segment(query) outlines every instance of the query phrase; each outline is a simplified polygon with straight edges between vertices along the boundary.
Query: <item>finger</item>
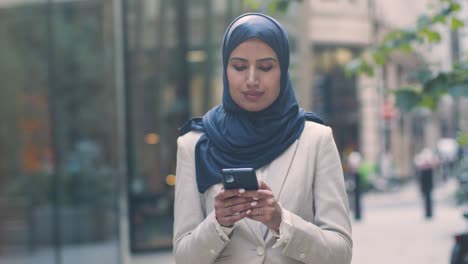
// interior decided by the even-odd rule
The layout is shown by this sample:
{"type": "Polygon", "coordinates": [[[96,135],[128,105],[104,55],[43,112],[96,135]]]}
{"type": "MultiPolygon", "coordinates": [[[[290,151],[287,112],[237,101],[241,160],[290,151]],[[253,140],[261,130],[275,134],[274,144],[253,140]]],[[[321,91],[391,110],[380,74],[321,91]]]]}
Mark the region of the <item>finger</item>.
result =
{"type": "Polygon", "coordinates": [[[239,197],[235,196],[237,197],[231,197],[223,200],[217,199],[215,199],[215,209],[220,209],[229,207],[245,203],[248,203],[252,201],[254,199],[250,198],[239,197]]]}
{"type": "Polygon", "coordinates": [[[265,207],[262,207],[258,208],[250,209],[252,210],[250,214],[247,217],[253,220],[255,220],[261,222],[267,222],[271,220],[274,209],[273,208],[265,207]]]}
{"type": "Polygon", "coordinates": [[[263,207],[258,207],[260,208],[255,208],[251,209],[251,212],[249,216],[247,217],[254,219],[261,219],[263,216],[267,211],[267,209],[263,207]]]}
{"type": "Polygon", "coordinates": [[[224,204],[224,207],[229,207],[245,203],[249,203],[253,201],[254,200],[250,197],[241,197],[235,196],[237,197],[226,198],[228,199],[223,200],[224,204]]]}
{"type": "Polygon", "coordinates": [[[269,207],[274,208],[276,205],[276,200],[273,198],[267,198],[265,199],[261,199],[257,201],[253,201],[250,203],[251,207],[251,208],[256,209],[254,208],[269,207]]]}
{"type": "Polygon", "coordinates": [[[250,202],[247,202],[233,206],[222,208],[220,210],[219,208],[217,213],[219,214],[218,216],[224,217],[234,215],[236,215],[242,212],[250,210],[252,207],[251,203],[250,202]]]}
{"type": "Polygon", "coordinates": [[[215,210],[222,210],[222,209],[234,206],[239,205],[246,203],[250,203],[255,200],[252,199],[254,198],[246,197],[239,197],[235,196],[237,197],[233,197],[222,200],[220,199],[215,199],[215,201],[214,206],[215,210]]]}
{"type": "Polygon", "coordinates": [[[225,216],[217,217],[218,221],[221,225],[227,226],[231,226],[232,225],[236,222],[248,216],[251,212],[251,210],[246,210],[248,211],[245,211],[235,215],[225,216]]]}
{"type": "Polygon", "coordinates": [[[263,189],[272,191],[271,190],[270,187],[263,181],[261,179],[259,182],[259,189],[263,189]]]}
{"type": "Polygon", "coordinates": [[[222,200],[232,197],[243,196],[244,193],[246,192],[245,189],[223,189],[217,194],[216,198],[218,198],[222,200]]]}
{"type": "Polygon", "coordinates": [[[261,189],[253,191],[247,191],[241,196],[246,197],[250,197],[254,199],[255,200],[264,199],[269,197],[273,197],[273,193],[269,190],[261,189]]]}

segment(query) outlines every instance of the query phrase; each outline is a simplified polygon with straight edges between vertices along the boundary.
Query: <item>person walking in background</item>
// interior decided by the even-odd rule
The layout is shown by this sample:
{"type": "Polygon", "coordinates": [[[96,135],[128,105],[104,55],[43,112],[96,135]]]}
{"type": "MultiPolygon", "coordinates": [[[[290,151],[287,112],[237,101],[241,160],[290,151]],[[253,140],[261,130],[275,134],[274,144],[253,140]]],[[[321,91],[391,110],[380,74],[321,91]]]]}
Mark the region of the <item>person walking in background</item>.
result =
{"type": "Polygon", "coordinates": [[[362,219],[362,202],[361,204],[362,185],[361,176],[359,172],[359,168],[361,165],[362,157],[360,153],[356,151],[354,151],[349,154],[347,158],[348,172],[353,181],[354,193],[353,197],[354,207],[354,219],[358,221],[362,219]]]}
{"type": "Polygon", "coordinates": [[[222,103],[209,111],[201,118],[190,119],[180,130],[182,135],[178,139],[175,199],[173,251],[177,263],[301,263],[344,264],[351,262],[352,250],[351,224],[341,162],[333,137],[331,129],[323,124],[320,118],[299,108],[288,72],[290,55],[287,33],[281,24],[271,17],[258,13],[247,13],[236,18],[226,29],[222,46],[223,78],[224,85],[222,103]],[[220,172],[224,168],[255,168],[259,184],[259,190],[224,189],[220,172]]]}
{"type": "Polygon", "coordinates": [[[434,181],[433,170],[437,163],[437,158],[433,152],[429,148],[425,148],[415,156],[414,161],[418,174],[418,178],[421,192],[424,202],[424,206],[425,218],[429,219],[433,217],[433,206],[432,193],[434,185],[434,181]]]}

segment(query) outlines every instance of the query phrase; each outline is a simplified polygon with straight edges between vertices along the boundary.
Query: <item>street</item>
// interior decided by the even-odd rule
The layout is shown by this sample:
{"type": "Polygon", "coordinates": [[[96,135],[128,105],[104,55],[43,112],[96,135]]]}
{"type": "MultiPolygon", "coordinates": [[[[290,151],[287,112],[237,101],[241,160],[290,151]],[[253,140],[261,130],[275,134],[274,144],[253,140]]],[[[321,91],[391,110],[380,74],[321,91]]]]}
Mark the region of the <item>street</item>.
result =
{"type": "MultiPolygon", "coordinates": [[[[457,184],[452,180],[446,183],[439,183],[434,193],[434,217],[429,220],[425,220],[422,202],[418,188],[413,182],[395,192],[385,193],[369,193],[364,196],[362,220],[358,222],[353,220],[353,236],[354,244],[352,264],[385,264],[389,263],[416,264],[438,264],[449,263],[450,252],[453,244],[453,235],[468,228],[461,215],[461,209],[454,206],[452,197],[457,184]]],[[[133,264],[148,264],[152,263],[165,264],[174,264],[171,252],[151,254],[133,257],[133,264]]]]}

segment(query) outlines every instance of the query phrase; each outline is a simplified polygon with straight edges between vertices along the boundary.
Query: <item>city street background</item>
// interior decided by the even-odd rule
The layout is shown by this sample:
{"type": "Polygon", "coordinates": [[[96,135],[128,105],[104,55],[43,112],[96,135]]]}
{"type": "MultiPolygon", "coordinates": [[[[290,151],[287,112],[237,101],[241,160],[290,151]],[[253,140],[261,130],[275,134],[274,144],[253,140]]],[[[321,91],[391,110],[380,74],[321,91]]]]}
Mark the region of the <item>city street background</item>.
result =
{"type": "Polygon", "coordinates": [[[199,117],[221,102],[223,87],[223,70],[221,51],[224,32],[233,19],[247,12],[261,12],[272,16],[284,26],[288,33],[291,51],[289,72],[298,103],[305,111],[313,111],[331,128],[340,156],[351,202],[353,177],[358,170],[364,191],[362,221],[353,221],[354,253],[353,264],[409,263],[448,264],[454,234],[468,229],[461,212],[454,204],[455,190],[467,189],[460,197],[468,205],[468,187],[457,188],[455,177],[463,174],[449,169],[455,160],[468,153],[468,1],[449,0],[80,0],[0,0],[0,264],[138,264],[173,264],[172,247],[177,158],[178,129],[191,117],[199,117]],[[425,152],[434,156],[435,198],[434,218],[428,221],[424,217],[423,202],[417,182],[420,170],[419,161],[425,152]],[[387,183],[405,183],[401,190],[392,190],[387,183]],[[451,174],[452,180],[443,184],[441,171],[451,174]]]}

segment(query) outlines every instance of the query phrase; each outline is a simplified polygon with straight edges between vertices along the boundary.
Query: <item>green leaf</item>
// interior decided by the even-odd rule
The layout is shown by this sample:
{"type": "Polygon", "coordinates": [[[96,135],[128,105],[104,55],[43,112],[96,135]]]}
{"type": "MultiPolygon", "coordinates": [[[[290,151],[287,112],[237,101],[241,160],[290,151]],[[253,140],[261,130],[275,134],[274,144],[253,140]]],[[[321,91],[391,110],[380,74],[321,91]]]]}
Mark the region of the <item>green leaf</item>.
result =
{"type": "Polygon", "coordinates": [[[288,0],[273,0],[268,6],[269,12],[272,14],[281,13],[285,13],[287,10],[289,6],[290,1],[288,0]]]}
{"type": "Polygon", "coordinates": [[[460,146],[463,146],[468,145],[468,132],[461,132],[457,139],[458,142],[460,146]]]}
{"type": "Polygon", "coordinates": [[[432,18],[432,22],[435,23],[441,23],[445,24],[446,22],[447,17],[440,14],[437,15],[436,15],[432,18]]]}
{"type": "Polygon", "coordinates": [[[418,17],[417,24],[417,28],[424,28],[428,26],[431,22],[431,20],[429,16],[427,15],[422,15],[418,17]]]}
{"type": "Polygon", "coordinates": [[[372,54],[372,56],[376,64],[381,65],[385,64],[387,62],[388,58],[387,54],[383,52],[379,51],[374,51],[372,54]]]}
{"type": "Polygon", "coordinates": [[[417,71],[409,73],[407,80],[410,82],[416,82],[422,84],[426,83],[427,82],[432,79],[433,74],[432,71],[431,71],[427,69],[422,69],[417,71]]]}
{"type": "Polygon", "coordinates": [[[258,11],[261,5],[262,4],[258,1],[254,0],[244,0],[244,3],[250,10],[254,11],[258,11]]]}
{"type": "Polygon", "coordinates": [[[409,31],[405,31],[401,38],[403,45],[406,41],[406,43],[411,43],[413,41],[417,40],[417,36],[416,32],[412,30],[407,30],[409,31]]]}
{"type": "Polygon", "coordinates": [[[360,59],[355,59],[349,62],[345,65],[345,71],[346,77],[350,78],[351,77],[354,75],[359,74],[360,59]]]}
{"type": "Polygon", "coordinates": [[[449,82],[450,76],[446,73],[439,73],[436,77],[428,81],[424,84],[423,89],[424,93],[430,95],[435,96],[439,96],[443,94],[447,93],[447,91],[449,86],[449,82]]]}
{"type": "Polygon", "coordinates": [[[458,28],[462,28],[464,26],[464,22],[454,17],[452,17],[451,22],[451,29],[453,30],[457,30],[458,28]]]}
{"type": "Polygon", "coordinates": [[[426,28],[421,31],[421,34],[425,36],[430,43],[434,43],[433,42],[437,43],[441,41],[441,34],[436,31],[426,28]]]}
{"type": "Polygon", "coordinates": [[[360,71],[370,77],[373,77],[374,75],[374,70],[372,66],[366,61],[365,60],[361,63],[360,67],[360,71]]]}
{"type": "Polygon", "coordinates": [[[453,3],[455,2],[451,3],[450,10],[453,12],[457,12],[461,10],[461,5],[458,3],[453,3]]]}
{"type": "Polygon", "coordinates": [[[400,45],[399,50],[400,50],[406,53],[411,53],[413,50],[410,44],[409,43],[405,43],[405,44],[400,45]]]}
{"type": "Polygon", "coordinates": [[[420,92],[413,88],[410,88],[406,87],[408,88],[403,88],[399,89],[394,92],[396,100],[396,106],[403,112],[407,112],[411,111],[414,107],[418,105],[421,100],[421,97],[420,92]]]}
{"type": "Polygon", "coordinates": [[[387,42],[393,40],[401,38],[404,34],[405,33],[401,30],[394,30],[386,34],[383,40],[383,42],[387,42]]]}
{"type": "Polygon", "coordinates": [[[437,105],[437,101],[438,101],[436,97],[431,95],[426,95],[428,94],[424,95],[418,105],[429,109],[432,111],[433,111],[436,109],[437,105]]]}
{"type": "Polygon", "coordinates": [[[468,83],[463,83],[465,84],[458,84],[450,88],[449,88],[448,92],[451,96],[456,97],[468,97],[468,83]]]}
{"type": "Polygon", "coordinates": [[[347,63],[345,67],[346,71],[346,75],[347,77],[351,77],[351,75],[361,74],[365,74],[370,77],[374,76],[374,71],[372,66],[364,59],[355,59],[347,63]]]}

